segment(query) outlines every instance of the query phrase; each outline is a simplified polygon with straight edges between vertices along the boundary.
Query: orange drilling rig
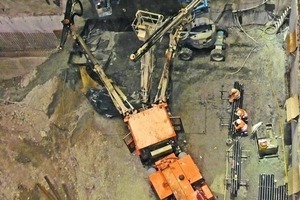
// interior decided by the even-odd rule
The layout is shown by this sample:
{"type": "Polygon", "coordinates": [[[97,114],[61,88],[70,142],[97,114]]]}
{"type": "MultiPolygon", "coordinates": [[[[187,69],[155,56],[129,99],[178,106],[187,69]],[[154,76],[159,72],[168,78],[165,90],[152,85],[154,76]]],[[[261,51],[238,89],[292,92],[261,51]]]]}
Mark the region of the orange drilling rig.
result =
{"type": "Polygon", "coordinates": [[[136,153],[140,158],[143,164],[148,167],[149,179],[159,199],[198,200],[214,200],[215,198],[212,192],[206,183],[200,171],[191,157],[182,151],[178,143],[178,134],[183,131],[183,128],[180,117],[173,117],[168,110],[166,93],[169,77],[169,69],[172,65],[172,61],[176,51],[176,47],[180,32],[191,18],[191,14],[193,10],[202,0],[194,0],[184,8],[179,11],[178,15],[168,19],[156,30],[151,34],[136,54],[131,55],[131,59],[136,59],[146,53],[157,40],[170,30],[171,31],[169,47],[166,52],[166,60],[158,88],[158,92],[153,102],[148,106],[141,109],[136,109],[131,105],[126,96],[116,84],[105,74],[104,70],[87,46],[84,40],[72,27],[74,24],[74,13],[73,9],[79,1],[77,0],[68,0],[66,11],[71,16],[65,16],[64,22],[64,29],[68,29],[76,41],[82,48],[86,56],[93,66],[93,71],[106,89],[113,103],[121,115],[123,115],[124,121],[128,127],[130,133],[125,136],[124,140],[130,151],[136,153]]]}

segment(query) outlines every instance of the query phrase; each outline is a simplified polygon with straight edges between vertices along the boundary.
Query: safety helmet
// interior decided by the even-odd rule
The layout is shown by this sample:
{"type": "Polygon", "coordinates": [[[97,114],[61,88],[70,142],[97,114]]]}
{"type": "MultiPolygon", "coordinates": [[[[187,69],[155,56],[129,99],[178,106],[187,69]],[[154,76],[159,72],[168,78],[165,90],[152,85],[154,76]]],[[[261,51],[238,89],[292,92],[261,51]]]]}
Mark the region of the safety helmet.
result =
{"type": "Polygon", "coordinates": [[[231,93],[233,93],[237,92],[237,89],[233,88],[231,89],[231,93]]]}
{"type": "Polygon", "coordinates": [[[239,116],[242,115],[242,111],[240,110],[241,109],[237,110],[236,114],[239,116]]]}
{"type": "Polygon", "coordinates": [[[242,120],[241,119],[237,119],[236,122],[238,124],[242,123],[242,120]]]}

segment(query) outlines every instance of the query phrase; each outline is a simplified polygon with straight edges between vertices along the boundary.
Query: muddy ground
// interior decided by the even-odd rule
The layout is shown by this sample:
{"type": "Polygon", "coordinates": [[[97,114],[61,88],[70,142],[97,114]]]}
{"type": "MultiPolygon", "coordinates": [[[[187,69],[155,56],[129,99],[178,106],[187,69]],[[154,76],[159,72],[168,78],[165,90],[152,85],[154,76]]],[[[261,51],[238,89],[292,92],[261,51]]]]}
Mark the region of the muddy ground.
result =
{"type": "MultiPolygon", "coordinates": [[[[68,65],[69,57],[73,42],[69,39],[63,51],[54,53],[50,57],[40,58],[17,58],[10,60],[1,60],[1,72],[0,135],[0,199],[48,199],[40,187],[50,190],[45,178],[47,176],[63,199],[115,200],[119,199],[138,200],[151,200],[156,198],[148,182],[146,171],[137,156],[129,152],[122,139],[128,131],[121,117],[109,119],[96,113],[81,91],[82,87],[78,69],[68,65]]],[[[185,127],[187,142],[184,148],[191,155],[219,200],[227,198],[225,193],[224,182],[226,174],[226,150],[227,128],[220,125],[220,118],[228,118],[227,101],[221,99],[221,91],[230,89],[235,81],[240,81],[245,86],[245,96],[244,105],[250,116],[250,126],[260,121],[275,123],[276,133],[280,137],[283,117],[282,115],[283,107],[286,96],[286,82],[285,73],[287,64],[284,49],[283,34],[273,35],[265,35],[262,26],[245,26],[245,30],[252,39],[237,28],[229,29],[229,36],[227,40],[226,61],[219,63],[210,62],[208,52],[198,51],[193,61],[186,62],[175,59],[172,81],[172,90],[170,104],[172,114],[181,116],[185,127]]],[[[136,37],[132,31],[124,33],[108,33],[102,33],[103,38],[109,42],[96,52],[99,59],[106,57],[99,62],[105,62],[108,52],[113,52],[113,59],[106,71],[108,75],[120,85],[122,90],[129,96],[139,88],[139,63],[130,62],[127,57],[134,51],[138,44],[136,37]]],[[[247,149],[251,151],[253,160],[246,162],[245,175],[250,181],[250,188],[242,190],[238,199],[257,200],[258,171],[268,170],[260,166],[256,154],[254,142],[249,137],[242,140],[247,149]]],[[[158,67],[154,79],[154,88],[159,76],[159,69],[163,61],[164,44],[158,50],[158,67]]],[[[281,167],[278,172],[284,173],[281,167]]]]}

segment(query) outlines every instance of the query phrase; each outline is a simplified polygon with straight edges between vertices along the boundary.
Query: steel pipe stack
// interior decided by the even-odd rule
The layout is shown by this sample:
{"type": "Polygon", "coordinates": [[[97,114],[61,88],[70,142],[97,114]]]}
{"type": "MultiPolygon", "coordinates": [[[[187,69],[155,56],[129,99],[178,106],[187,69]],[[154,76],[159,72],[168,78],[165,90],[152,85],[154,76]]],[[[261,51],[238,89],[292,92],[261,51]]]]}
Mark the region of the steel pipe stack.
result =
{"type": "Polygon", "coordinates": [[[273,196],[275,196],[274,200],[288,200],[287,191],[286,185],[280,185],[282,186],[278,186],[275,190],[275,195],[273,196]]]}
{"type": "Polygon", "coordinates": [[[258,200],[274,200],[275,192],[275,187],[274,174],[269,175],[265,174],[260,174],[259,177],[259,189],[258,200]]]}
{"type": "Polygon", "coordinates": [[[233,152],[232,160],[231,175],[231,184],[230,193],[232,197],[237,197],[237,193],[240,186],[241,178],[241,164],[242,150],[238,140],[236,140],[234,141],[233,152]]]}

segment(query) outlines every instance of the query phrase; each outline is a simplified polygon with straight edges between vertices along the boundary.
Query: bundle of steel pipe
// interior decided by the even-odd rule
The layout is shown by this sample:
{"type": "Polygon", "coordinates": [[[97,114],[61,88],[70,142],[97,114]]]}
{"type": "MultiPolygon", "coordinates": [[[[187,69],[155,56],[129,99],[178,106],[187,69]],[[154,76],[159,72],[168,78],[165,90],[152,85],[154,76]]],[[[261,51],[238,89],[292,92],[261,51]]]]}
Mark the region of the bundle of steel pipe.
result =
{"type": "Polygon", "coordinates": [[[275,192],[275,187],[274,174],[269,175],[265,174],[260,174],[259,177],[259,189],[258,200],[274,200],[275,192]]]}
{"type": "Polygon", "coordinates": [[[275,190],[275,193],[274,198],[275,196],[274,200],[288,200],[287,191],[286,185],[280,185],[282,186],[278,186],[275,190]]]}
{"type": "Polygon", "coordinates": [[[232,197],[237,197],[237,193],[240,186],[241,176],[241,164],[242,150],[238,140],[236,140],[234,141],[233,152],[232,160],[231,175],[231,184],[230,193],[232,197]]]}

